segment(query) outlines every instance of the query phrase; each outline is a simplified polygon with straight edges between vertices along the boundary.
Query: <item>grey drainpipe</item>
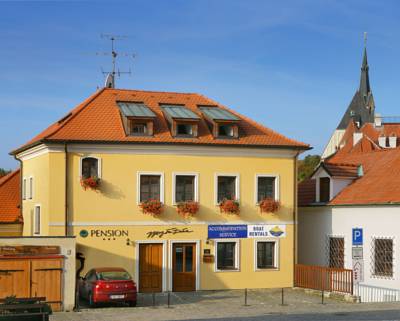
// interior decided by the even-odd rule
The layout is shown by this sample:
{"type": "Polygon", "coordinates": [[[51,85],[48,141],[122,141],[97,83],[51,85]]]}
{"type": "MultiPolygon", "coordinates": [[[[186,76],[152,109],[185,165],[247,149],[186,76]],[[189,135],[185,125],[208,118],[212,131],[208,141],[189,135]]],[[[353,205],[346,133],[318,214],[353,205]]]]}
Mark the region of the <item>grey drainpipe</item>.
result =
{"type": "Polygon", "coordinates": [[[69,234],[68,225],[69,221],[68,208],[68,148],[66,143],[64,144],[65,160],[65,236],[68,236],[69,234]]]}

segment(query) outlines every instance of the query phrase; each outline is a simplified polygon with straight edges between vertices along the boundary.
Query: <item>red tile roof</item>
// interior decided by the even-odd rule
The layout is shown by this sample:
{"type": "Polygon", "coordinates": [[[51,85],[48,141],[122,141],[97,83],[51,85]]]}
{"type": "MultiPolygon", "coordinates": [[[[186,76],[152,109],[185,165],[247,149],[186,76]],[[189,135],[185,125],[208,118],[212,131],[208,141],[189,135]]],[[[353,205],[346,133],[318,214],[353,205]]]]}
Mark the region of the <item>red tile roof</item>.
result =
{"type": "MultiPolygon", "coordinates": [[[[386,149],[384,150],[374,151],[366,153],[352,153],[345,156],[341,156],[340,160],[346,162],[346,166],[352,167],[352,173],[356,173],[358,165],[362,165],[363,172],[363,176],[357,178],[355,177],[353,182],[347,186],[332,199],[328,204],[331,205],[355,205],[388,204],[400,204],[400,149],[386,149]]],[[[314,182],[300,183],[298,189],[298,200],[299,206],[303,206],[312,205],[315,201],[315,179],[314,182]],[[314,198],[312,195],[311,184],[314,184],[314,198]]],[[[323,166],[332,167],[336,167],[338,164],[329,159],[323,166]]]]}
{"type": "Polygon", "coordinates": [[[315,179],[306,179],[298,184],[298,206],[306,206],[316,202],[316,183],[315,179]]]}
{"type": "MultiPolygon", "coordinates": [[[[366,123],[359,129],[355,126],[354,122],[350,122],[346,129],[344,134],[339,145],[342,146],[332,157],[341,157],[350,153],[369,152],[375,150],[384,149],[378,145],[378,138],[381,136],[389,137],[390,136],[397,136],[399,141],[400,135],[400,123],[382,123],[382,126],[377,127],[370,123],[366,123]],[[364,134],[362,138],[355,146],[353,143],[353,134],[357,132],[364,134]]],[[[397,142],[397,147],[400,147],[400,146],[397,142]]]]}
{"type": "Polygon", "coordinates": [[[53,124],[20,148],[11,153],[16,153],[42,142],[62,142],[66,141],[79,142],[126,143],[156,143],[185,144],[245,146],[275,147],[297,149],[309,149],[309,145],[288,138],[259,124],[252,120],[233,111],[213,100],[199,94],[188,93],[159,92],[103,88],[91,96],[75,108],[63,119],[53,124]],[[141,136],[127,136],[124,130],[117,101],[132,102],[144,102],[157,116],[155,122],[154,135],[149,137],[141,136]],[[164,117],[160,107],[160,103],[167,104],[183,104],[201,117],[199,125],[197,138],[178,138],[171,135],[167,121],[164,117]],[[200,105],[216,106],[230,111],[241,119],[239,123],[239,139],[215,139],[206,121],[202,116],[198,107],[200,105]]]}
{"type": "Polygon", "coordinates": [[[330,205],[346,205],[387,204],[400,203],[400,149],[389,150],[377,151],[365,154],[360,154],[356,156],[349,156],[345,161],[361,164],[363,165],[364,175],[356,180],[345,188],[331,200],[330,205]]]}
{"type": "Polygon", "coordinates": [[[19,207],[20,203],[20,170],[15,170],[17,171],[12,172],[7,175],[0,178],[0,223],[22,223],[22,219],[21,212],[19,207]]]}
{"type": "MultiPolygon", "coordinates": [[[[400,123],[383,123],[381,126],[377,127],[370,123],[366,123],[359,129],[355,126],[354,122],[350,122],[344,134],[340,143],[341,148],[334,154],[326,159],[321,166],[325,167],[331,176],[337,176],[354,178],[354,182],[347,186],[330,201],[329,205],[353,205],[386,204],[400,203],[400,145],[395,148],[383,148],[378,145],[378,138],[381,136],[389,137],[394,135],[400,138],[400,123]],[[355,132],[362,133],[362,138],[354,145],[353,141],[355,132]],[[357,178],[357,168],[361,164],[364,174],[362,177],[357,178]]],[[[307,192],[307,187],[299,183],[299,206],[306,206],[315,202],[307,192]]]]}
{"type": "Polygon", "coordinates": [[[353,164],[338,163],[326,162],[327,163],[322,163],[322,165],[326,170],[331,177],[343,177],[356,178],[358,175],[357,170],[358,172],[358,166],[353,164]]]}

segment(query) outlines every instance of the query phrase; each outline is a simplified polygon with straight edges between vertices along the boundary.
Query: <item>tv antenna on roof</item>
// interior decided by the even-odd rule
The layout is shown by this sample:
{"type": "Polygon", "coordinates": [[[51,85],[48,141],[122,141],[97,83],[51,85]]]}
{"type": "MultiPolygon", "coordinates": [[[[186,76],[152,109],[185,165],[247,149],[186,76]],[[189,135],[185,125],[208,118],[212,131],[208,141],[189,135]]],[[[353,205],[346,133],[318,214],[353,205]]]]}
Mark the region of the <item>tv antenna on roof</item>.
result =
{"type": "Polygon", "coordinates": [[[120,77],[122,73],[123,74],[127,74],[131,75],[132,73],[130,67],[128,71],[120,71],[116,66],[116,60],[118,56],[122,56],[135,58],[135,53],[129,53],[117,52],[115,48],[115,41],[124,39],[128,38],[127,36],[107,34],[101,34],[101,39],[107,39],[111,41],[111,52],[96,52],[96,55],[103,55],[112,57],[112,71],[104,71],[102,68],[102,72],[106,77],[105,83],[104,87],[111,88],[115,88],[115,80],[116,76],[120,77]]]}

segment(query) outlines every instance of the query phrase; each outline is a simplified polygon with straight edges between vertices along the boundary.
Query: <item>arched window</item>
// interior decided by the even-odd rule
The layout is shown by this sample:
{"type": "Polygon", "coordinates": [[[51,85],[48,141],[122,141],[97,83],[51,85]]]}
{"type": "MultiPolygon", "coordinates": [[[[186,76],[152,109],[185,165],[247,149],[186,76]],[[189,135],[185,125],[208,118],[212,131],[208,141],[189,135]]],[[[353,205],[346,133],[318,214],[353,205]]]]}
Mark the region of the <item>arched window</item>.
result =
{"type": "Polygon", "coordinates": [[[86,157],[81,159],[81,174],[82,178],[96,177],[99,178],[99,161],[97,158],[91,157],[86,157]]]}

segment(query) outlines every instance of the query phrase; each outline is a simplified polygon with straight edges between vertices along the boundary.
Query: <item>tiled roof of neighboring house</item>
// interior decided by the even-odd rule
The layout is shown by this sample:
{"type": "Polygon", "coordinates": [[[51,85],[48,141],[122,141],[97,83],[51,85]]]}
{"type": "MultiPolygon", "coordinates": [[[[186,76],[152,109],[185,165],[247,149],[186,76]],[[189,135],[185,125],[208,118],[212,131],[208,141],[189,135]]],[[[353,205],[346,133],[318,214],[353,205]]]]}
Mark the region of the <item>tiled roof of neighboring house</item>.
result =
{"type": "Polygon", "coordinates": [[[392,149],[394,150],[377,151],[347,159],[347,161],[362,164],[364,171],[364,175],[345,188],[331,200],[330,205],[345,205],[368,204],[385,204],[400,203],[400,149],[392,149]]]}
{"type": "MultiPolygon", "coordinates": [[[[358,165],[362,165],[363,174],[360,178],[355,178],[353,182],[347,186],[330,201],[327,205],[357,205],[380,204],[400,204],[400,149],[386,149],[366,153],[348,154],[345,158],[343,155],[340,159],[353,167],[350,168],[357,170],[358,165]]],[[[298,200],[299,206],[304,206],[311,205],[316,199],[311,197],[311,185],[316,183],[313,179],[314,183],[308,182],[305,184],[300,183],[298,187],[298,200]]],[[[332,163],[330,159],[324,163],[324,166],[335,166],[338,164],[332,163]]]]}
{"type": "Polygon", "coordinates": [[[316,183],[315,179],[306,179],[298,184],[298,206],[306,206],[316,202],[316,183]]]}
{"type": "Polygon", "coordinates": [[[358,175],[358,166],[353,164],[337,163],[325,162],[327,163],[322,163],[322,165],[326,170],[331,177],[343,177],[356,178],[358,175]]]}
{"type": "Polygon", "coordinates": [[[357,128],[354,122],[350,122],[347,127],[339,145],[340,149],[328,159],[340,159],[348,156],[348,154],[369,152],[376,150],[384,149],[384,147],[379,146],[378,140],[380,136],[390,137],[391,136],[397,136],[397,148],[400,148],[399,140],[400,138],[400,123],[382,123],[382,125],[378,127],[371,123],[365,123],[361,128],[357,128]],[[354,145],[353,137],[354,133],[360,133],[363,137],[354,145]]]}
{"type": "Polygon", "coordinates": [[[309,145],[288,138],[247,118],[208,98],[199,94],[189,93],[157,92],[103,88],[94,94],[79,105],[63,118],[49,127],[20,148],[11,153],[16,153],[43,142],[86,142],[117,143],[154,143],[216,145],[254,147],[271,147],[297,149],[309,149],[309,145]],[[121,118],[120,109],[116,102],[125,102],[144,103],[157,116],[154,123],[154,136],[132,136],[126,135],[121,118]],[[181,138],[172,136],[160,104],[183,105],[200,117],[197,138],[181,138]],[[241,120],[238,122],[239,132],[239,139],[215,139],[205,118],[202,114],[199,106],[215,106],[230,112],[241,120]]]}
{"type": "Polygon", "coordinates": [[[12,172],[7,175],[0,178],[0,223],[22,223],[22,218],[20,208],[20,171],[19,169],[13,172],[12,172]]]}

